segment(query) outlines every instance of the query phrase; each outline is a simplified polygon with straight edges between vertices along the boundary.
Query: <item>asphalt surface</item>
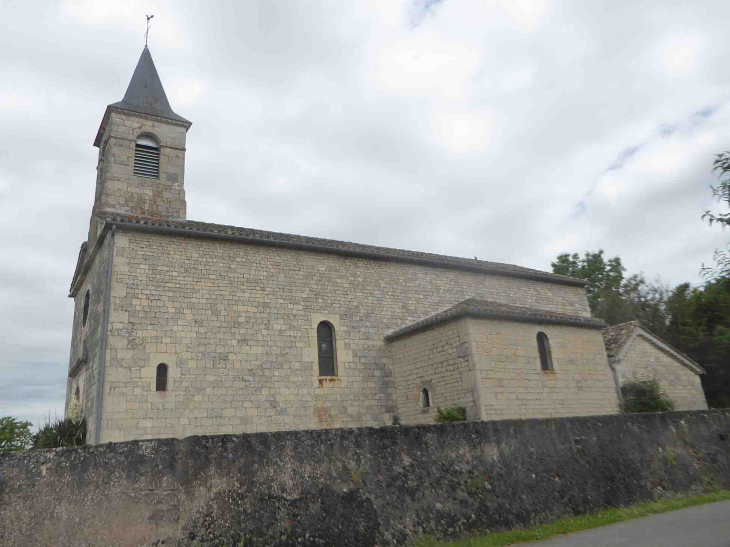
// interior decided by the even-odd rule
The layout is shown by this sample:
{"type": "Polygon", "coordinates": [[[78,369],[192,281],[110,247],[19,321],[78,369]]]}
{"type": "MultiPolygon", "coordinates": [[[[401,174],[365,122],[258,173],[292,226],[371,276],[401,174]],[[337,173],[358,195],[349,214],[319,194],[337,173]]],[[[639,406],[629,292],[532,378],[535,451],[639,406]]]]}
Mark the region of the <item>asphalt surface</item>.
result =
{"type": "Polygon", "coordinates": [[[526,547],[705,547],[730,547],[730,501],[722,501],[645,517],[563,536],[539,542],[519,545],[526,547]]]}

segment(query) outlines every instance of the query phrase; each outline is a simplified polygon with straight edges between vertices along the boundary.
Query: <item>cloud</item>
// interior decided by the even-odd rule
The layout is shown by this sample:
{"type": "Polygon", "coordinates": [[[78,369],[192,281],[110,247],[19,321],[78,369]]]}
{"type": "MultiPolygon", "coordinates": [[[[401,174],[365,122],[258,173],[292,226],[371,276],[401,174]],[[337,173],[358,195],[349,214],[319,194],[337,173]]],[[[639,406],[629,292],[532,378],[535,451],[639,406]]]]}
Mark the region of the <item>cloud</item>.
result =
{"type": "Polygon", "coordinates": [[[411,28],[415,28],[421,24],[424,19],[429,16],[435,16],[438,6],[445,0],[411,0],[408,7],[408,15],[411,28]]]}
{"type": "Polygon", "coordinates": [[[730,130],[730,69],[724,58],[728,43],[722,2],[587,3],[520,0],[480,2],[406,0],[295,2],[96,2],[11,3],[3,9],[8,22],[0,39],[0,164],[0,288],[2,347],[0,354],[0,413],[34,414],[63,406],[73,304],[66,296],[93,200],[97,151],[91,144],[107,104],[121,100],[142,48],[146,14],[154,14],[149,45],[174,110],[194,122],[187,143],[186,187],[188,218],[520,264],[546,270],[557,253],[604,248],[609,256],[620,255],[630,271],[662,276],[667,283],[700,282],[699,267],[727,242],[727,234],[702,222],[701,213],[715,205],[710,194],[714,154],[726,149],[730,130]]]}

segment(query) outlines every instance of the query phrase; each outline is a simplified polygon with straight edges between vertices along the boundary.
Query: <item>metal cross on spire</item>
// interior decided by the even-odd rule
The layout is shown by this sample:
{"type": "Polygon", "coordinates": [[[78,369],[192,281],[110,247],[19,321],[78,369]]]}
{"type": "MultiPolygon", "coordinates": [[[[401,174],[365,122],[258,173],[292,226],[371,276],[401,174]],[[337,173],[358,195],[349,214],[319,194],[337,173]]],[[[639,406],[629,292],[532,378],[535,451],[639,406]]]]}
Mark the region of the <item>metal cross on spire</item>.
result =
{"type": "Polygon", "coordinates": [[[147,46],[149,32],[150,26],[150,20],[155,16],[153,15],[146,15],[147,21],[147,26],[145,34],[145,46],[147,46]]]}

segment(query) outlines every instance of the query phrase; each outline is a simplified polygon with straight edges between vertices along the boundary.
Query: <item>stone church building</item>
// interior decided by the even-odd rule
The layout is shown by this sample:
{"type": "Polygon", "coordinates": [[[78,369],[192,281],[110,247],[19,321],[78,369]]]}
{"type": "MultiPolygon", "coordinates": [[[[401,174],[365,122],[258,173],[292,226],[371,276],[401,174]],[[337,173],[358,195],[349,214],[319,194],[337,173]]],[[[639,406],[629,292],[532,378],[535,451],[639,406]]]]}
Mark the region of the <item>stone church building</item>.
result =
{"type": "MultiPolygon", "coordinates": [[[[88,423],[87,441],[93,443],[149,438],[294,429],[389,425],[397,414],[403,424],[433,423],[437,407],[464,407],[470,420],[606,414],[620,412],[619,369],[607,360],[603,323],[591,317],[584,281],[512,265],[186,220],[185,175],[186,134],[192,123],[172,111],[149,51],[145,46],[123,99],[107,107],[93,145],[99,148],[95,196],[87,240],[82,244],[70,291],[75,303],[66,401],[78,396],[88,423]]],[[[696,365],[682,364],[676,354],[649,343],[642,351],[662,356],[654,365],[682,371],[683,408],[706,408],[696,365]]]]}

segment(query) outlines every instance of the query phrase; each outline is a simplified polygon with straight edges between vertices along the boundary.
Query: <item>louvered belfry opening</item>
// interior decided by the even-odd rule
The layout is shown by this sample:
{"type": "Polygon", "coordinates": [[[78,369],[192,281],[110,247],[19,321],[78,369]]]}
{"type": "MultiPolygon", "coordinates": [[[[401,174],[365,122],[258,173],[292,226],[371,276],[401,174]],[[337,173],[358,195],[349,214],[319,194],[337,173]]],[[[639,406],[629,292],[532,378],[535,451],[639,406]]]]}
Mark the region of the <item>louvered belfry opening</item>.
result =
{"type": "Polygon", "coordinates": [[[135,147],[134,166],[134,175],[149,178],[159,178],[160,149],[159,145],[152,137],[142,136],[137,139],[135,147]]]}

